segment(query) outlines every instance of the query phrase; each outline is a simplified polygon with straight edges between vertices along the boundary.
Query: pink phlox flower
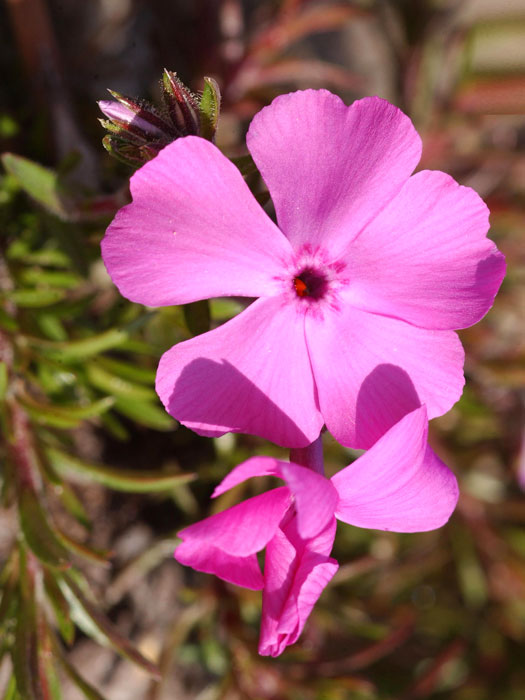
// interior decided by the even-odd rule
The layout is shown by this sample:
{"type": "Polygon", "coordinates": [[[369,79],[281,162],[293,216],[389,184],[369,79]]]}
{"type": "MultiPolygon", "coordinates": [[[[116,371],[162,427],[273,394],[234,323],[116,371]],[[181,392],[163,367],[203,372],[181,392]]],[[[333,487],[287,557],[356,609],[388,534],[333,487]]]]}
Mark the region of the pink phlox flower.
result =
{"type": "Polygon", "coordinates": [[[178,532],[182,542],[175,551],[175,558],[181,563],[246,588],[264,590],[259,653],[276,656],[297,640],[312,609],[325,587],[337,570],[338,564],[330,555],[336,531],[336,519],[359,527],[406,532],[426,531],[440,527],[448,520],[457,502],[458,490],[454,475],[433,452],[427,443],[428,422],[425,406],[406,415],[366,453],[330,479],[302,466],[266,457],[254,457],[236,467],[215,490],[214,498],[251,477],[273,475],[284,480],[287,485],[258,495],[178,532]],[[256,555],[265,548],[266,552],[263,575],[256,555]]]}
{"type": "Polygon", "coordinates": [[[425,403],[430,418],[444,414],[459,398],[463,385],[463,350],[454,330],[475,324],[489,309],[505,272],[504,258],[488,238],[488,209],[474,190],[460,185],[440,171],[413,172],[421,156],[421,141],[408,117],[380,97],[364,98],[347,107],[337,96],[320,89],[282,95],[254,116],[246,142],[270,192],[276,212],[277,226],[259,205],[236,168],[213,144],[192,135],[170,144],[131,178],[132,203],[118,212],[101,246],[108,271],[124,297],[151,306],[181,304],[210,297],[231,296],[257,297],[247,309],[221,327],[177,345],[162,355],[155,388],[169,413],[201,435],[216,436],[229,431],[257,434],[283,446],[302,447],[315,441],[324,423],[340,443],[366,449],[404,415],[425,403]]]}

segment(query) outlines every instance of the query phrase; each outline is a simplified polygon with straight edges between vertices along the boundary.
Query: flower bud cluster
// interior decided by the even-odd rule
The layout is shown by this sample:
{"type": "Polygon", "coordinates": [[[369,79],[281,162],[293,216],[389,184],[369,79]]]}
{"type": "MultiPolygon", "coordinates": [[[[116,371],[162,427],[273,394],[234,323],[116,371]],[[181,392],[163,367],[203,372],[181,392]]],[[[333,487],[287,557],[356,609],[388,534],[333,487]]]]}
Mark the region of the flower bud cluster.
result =
{"type": "Polygon", "coordinates": [[[161,149],[178,138],[189,135],[198,135],[213,141],[217,125],[220,106],[220,92],[216,81],[208,77],[204,78],[205,86],[202,96],[192,93],[173,72],[165,69],[161,84],[162,105],[158,107],[144,100],[131,98],[109,89],[115,100],[103,100],[98,103],[101,110],[107,118],[99,120],[108,132],[103,139],[103,145],[109,153],[132,167],[139,167],[156,156],[161,149]]]}

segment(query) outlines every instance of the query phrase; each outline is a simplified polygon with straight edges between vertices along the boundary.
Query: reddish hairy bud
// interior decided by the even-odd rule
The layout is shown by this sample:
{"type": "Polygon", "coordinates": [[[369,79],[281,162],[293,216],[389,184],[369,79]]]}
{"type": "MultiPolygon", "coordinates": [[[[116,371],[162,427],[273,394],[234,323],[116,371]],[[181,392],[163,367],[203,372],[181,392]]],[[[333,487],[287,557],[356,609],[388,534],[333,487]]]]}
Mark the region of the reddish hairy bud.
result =
{"type": "Polygon", "coordinates": [[[217,84],[213,79],[204,77],[205,85],[203,95],[199,96],[192,93],[173,72],[165,69],[162,81],[162,106],[158,108],[147,101],[131,98],[114,91],[108,90],[116,101],[104,100],[98,103],[101,110],[107,118],[99,120],[108,133],[103,140],[103,145],[109,153],[132,167],[138,167],[155,157],[162,148],[178,138],[190,135],[197,135],[212,141],[217,127],[220,105],[220,92],[217,84]]]}

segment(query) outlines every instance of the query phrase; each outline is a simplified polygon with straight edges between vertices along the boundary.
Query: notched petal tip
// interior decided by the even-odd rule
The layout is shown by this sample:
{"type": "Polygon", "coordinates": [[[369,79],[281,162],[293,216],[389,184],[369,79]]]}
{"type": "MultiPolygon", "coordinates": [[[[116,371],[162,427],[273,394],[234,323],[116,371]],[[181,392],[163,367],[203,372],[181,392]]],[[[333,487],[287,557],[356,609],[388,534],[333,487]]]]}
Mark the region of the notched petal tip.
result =
{"type": "Polygon", "coordinates": [[[396,107],[379,98],[365,98],[347,107],[340,98],[324,90],[307,90],[280,96],[255,116],[247,133],[247,145],[272,197],[280,228],[296,249],[305,244],[324,245],[336,261],[363,228],[399,190],[419,162],[422,143],[409,118],[396,107]]]}

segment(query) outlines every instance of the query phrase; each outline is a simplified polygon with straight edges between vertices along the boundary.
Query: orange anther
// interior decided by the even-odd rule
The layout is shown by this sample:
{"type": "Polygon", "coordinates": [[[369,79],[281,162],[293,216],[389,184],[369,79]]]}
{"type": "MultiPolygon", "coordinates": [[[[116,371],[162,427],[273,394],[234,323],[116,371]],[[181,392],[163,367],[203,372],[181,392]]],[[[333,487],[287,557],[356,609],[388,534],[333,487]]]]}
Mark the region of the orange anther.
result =
{"type": "Polygon", "coordinates": [[[308,296],[309,292],[308,288],[304,281],[299,277],[295,277],[293,282],[296,293],[300,297],[308,296]]]}

